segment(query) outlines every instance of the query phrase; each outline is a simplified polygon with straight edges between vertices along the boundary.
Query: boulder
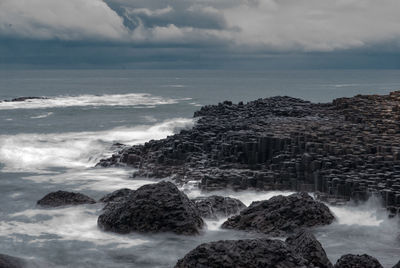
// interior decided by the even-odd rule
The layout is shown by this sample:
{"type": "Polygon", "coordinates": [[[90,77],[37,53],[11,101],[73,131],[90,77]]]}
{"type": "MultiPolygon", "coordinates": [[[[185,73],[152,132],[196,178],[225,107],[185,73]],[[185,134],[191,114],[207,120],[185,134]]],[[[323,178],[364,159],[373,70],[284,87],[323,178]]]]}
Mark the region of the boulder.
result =
{"type": "Polygon", "coordinates": [[[107,203],[112,202],[116,202],[120,201],[125,198],[131,194],[135,192],[136,191],[127,188],[123,188],[115,191],[111,193],[106,195],[99,200],[99,202],[107,203]]]}
{"type": "Polygon", "coordinates": [[[366,254],[360,255],[346,254],[348,255],[343,255],[336,263],[334,267],[335,268],[383,268],[383,267],[376,258],[373,257],[366,254]]]}
{"type": "Polygon", "coordinates": [[[293,194],[288,196],[276,196],[264,201],[253,202],[249,207],[241,211],[239,215],[231,217],[227,221],[223,223],[222,228],[261,232],[273,236],[285,236],[306,227],[311,227],[321,225],[326,225],[332,223],[334,219],[333,215],[325,204],[316,201],[306,193],[302,192],[293,194]]]}
{"type": "Polygon", "coordinates": [[[37,202],[38,205],[48,207],[56,207],[70,205],[92,204],[96,203],[97,202],[93,199],[87,196],[80,193],[69,192],[63,191],[58,191],[56,192],[52,192],[48,194],[38,201],[37,202]]]}
{"type": "Polygon", "coordinates": [[[400,261],[394,266],[392,267],[394,268],[400,268],[400,261]]]}
{"type": "Polygon", "coordinates": [[[171,232],[189,235],[198,234],[204,224],[199,212],[194,203],[172,183],[168,182],[162,182],[155,184],[144,185],[119,202],[112,202],[108,204],[98,219],[98,225],[101,229],[118,233],[141,232],[171,232]]]}
{"type": "Polygon", "coordinates": [[[15,257],[3,254],[0,254],[0,268],[22,268],[27,266],[27,262],[24,260],[20,258],[15,257]]]}
{"type": "Polygon", "coordinates": [[[206,243],[200,245],[184,256],[184,258],[179,260],[175,267],[178,268],[204,268],[208,267],[223,268],[239,267],[254,268],[258,267],[291,268],[307,268],[307,261],[297,254],[284,242],[279,240],[259,239],[249,239],[247,240],[228,240],[206,243]]]}
{"type": "Polygon", "coordinates": [[[291,247],[294,251],[308,261],[312,267],[327,268],[332,268],[333,266],[327,256],[325,251],[320,243],[313,234],[307,231],[302,230],[292,235],[286,239],[287,245],[291,247]]]}
{"type": "Polygon", "coordinates": [[[200,213],[203,218],[213,219],[217,219],[221,217],[227,217],[232,215],[237,214],[242,210],[246,208],[246,206],[240,200],[228,197],[218,196],[214,195],[212,196],[204,197],[200,197],[193,199],[194,202],[200,213]]]}

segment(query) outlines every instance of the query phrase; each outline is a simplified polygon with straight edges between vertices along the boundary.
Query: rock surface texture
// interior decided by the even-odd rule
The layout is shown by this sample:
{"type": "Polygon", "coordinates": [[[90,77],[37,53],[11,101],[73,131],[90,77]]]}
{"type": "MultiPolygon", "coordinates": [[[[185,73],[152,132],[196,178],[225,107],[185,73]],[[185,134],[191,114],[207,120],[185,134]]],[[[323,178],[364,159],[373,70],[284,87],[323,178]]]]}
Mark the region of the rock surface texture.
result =
{"type": "Polygon", "coordinates": [[[48,194],[38,201],[37,202],[38,205],[48,207],[56,207],[70,205],[92,204],[97,202],[95,200],[87,196],[80,193],[69,192],[63,191],[56,191],[58,192],[53,192],[48,194]]]}
{"type": "Polygon", "coordinates": [[[218,196],[213,196],[205,197],[201,197],[193,199],[194,202],[200,213],[203,218],[211,219],[215,219],[222,218],[237,214],[242,210],[246,208],[246,206],[240,200],[228,197],[218,196]]]}
{"type": "Polygon", "coordinates": [[[193,115],[199,120],[193,128],[165,138],[130,147],[126,146],[110,158],[102,160],[98,165],[105,166],[129,165],[139,168],[137,175],[159,178],[174,176],[176,181],[198,180],[201,189],[214,190],[229,188],[238,189],[287,190],[322,192],[327,200],[364,200],[373,195],[381,197],[385,207],[396,213],[400,207],[400,90],[387,95],[360,95],[350,98],[341,98],[325,104],[316,104],[289,97],[277,97],[255,100],[245,104],[226,101],[217,105],[203,107],[193,115]]]}
{"type": "Polygon", "coordinates": [[[285,236],[304,228],[329,224],[333,222],[334,218],[328,207],[324,204],[316,201],[305,192],[293,194],[288,196],[276,196],[264,201],[253,202],[249,207],[241,211],[239,215],[231,217],[224,223],[221,228],[261,232],[273,236],[285,236]]]}
{"type": "Polygon", "coordinates": [[[335,268],[383,268],[383,267],[376,258],[370,256],[365,254],[361,255],[358,255],[349,254],[342,256],[337,262],[334,267],[335,268]]]}
{"type": "Polygon", "coordinates": [[[199,233],[204,224],[199,212],[194,203],[172,183],[168,182],[162,182],[155,184],[144,185],[125,198],[121,199],[120,201],[108,203],[104,209],[103,214],[99,216],[98,221],[99,227],[106,231],[110,231],[119,233],[140,232],[173,232],[179,234],[191,235],[199,233]]]}
{"type": "Polygon", "coordinates": [[[175,267],[178,268],[225,268],[234,268],[238,267],[255,268],[303,268],[309,267],[307,261],[297,254],[282,241],[277,240],[259,239],[251,239],[247,240],[229,240],[213,242],[202,244],[187,254],[183,259],[179,260],[175,267]]]}
{"type": "Polygon", "coordinates": [[[105,203],[113,202],[117,202],[121,201],[126,198],[130,195],[134,193],[134,190],[132,190],[127,188],[123,188],[115,191],[101,198],[99,201],[105,203]]]}
{"type": "Polygon", "coordinates": [[[305,231],[301,231],[291,236],[286,239],[286,243],[298,254],[308,261],[309,267],[328,268],[332,268],[333,266],[327,256],[325,251],[319,241],[315,237],[312,233],[305,231]]]}

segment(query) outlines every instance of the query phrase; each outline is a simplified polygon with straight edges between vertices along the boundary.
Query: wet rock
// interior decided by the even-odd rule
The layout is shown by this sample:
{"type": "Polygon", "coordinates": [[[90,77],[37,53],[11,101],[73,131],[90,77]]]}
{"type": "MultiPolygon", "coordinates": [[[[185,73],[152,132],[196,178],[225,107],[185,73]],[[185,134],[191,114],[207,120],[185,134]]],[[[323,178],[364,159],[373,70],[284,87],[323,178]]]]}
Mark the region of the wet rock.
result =
{"type": "Polygon", "coordinates": [[[93,199],[83,194],[79,193],[70,192],[62,191],[61,190],[56,192],[52,192],[48,194],[38,201],[37,202],[38,205],[46,207],[56,207],[70,205],[92,204],[96,203],[97,202],[93,199]]]}
{"type": "Polygon", "coordinates": [[[17,97],[19,98],[15,98],[10,100],[4,100],[4,102],[21,102],[29,100],[41,99],[41,100],[45,99],[49,99],[45,97],[17,97]]]}
{"type": "Polygon", "coordinates": [[[223,223],[222,228],[261,232],[274,236],[284,236],[304,228],[329,224],[333,222],[334,217],[327,206],[320,202],[316,201],[306,193],[302,192],[287,196],[276,196],[264,201],[253,202],[249,207],[241,211],[239,215],[231,217],[227,221],[223,223]]]}
{"type": "Polygon", "coordinates": [[[23,259],[7,255],[3,254],[0,254],[0,268],[23,268],[27,267],[28,263],[23,259]]]}
{"type": "Polygon", "coordinates": [[[315,237],[312,233],[303,230],[298,232],[291,236],[286,239],[286,243],[298,254],[308,261],[312,267],[327,268],[332,268],[333,266],[327,256],[325,251],[319,241],[315,237]]]}
{"type": "Polygon", "coordinates": [[[248,240],[229,240],[206,243],[202,244],[188,253],[184,258],[179,260],[175,267],[178,268],[186,268],[190,267],[197,268],[213,267],[217,268],[245,267],[254,268],[258,267],[291,268],[304,268],[309,267],[304,259],[296,253],[282,241],[277,240],[259,239],[250,239],[248,240]]]}
{"type": "Polygon", "coordinates": [[[194,199],[193,200],[200,213],[203,218],[213,219],[217,219],[221,217],[227,217],[232,215],[237,214],[246,207],[240,200],[228,197],[218,196],[214,195],[214,196],[203,197],[199,197],[194,199]]]}
{"type": "Polygon", "coordinates": [[[98,219],[98,225],[101,229],[118,233],[141,232],[173,232],[179,234],[193,235],[199,233],[204,223],[197,208],[191,200],[173,184],[169,182],[162,182],[155,184],[144,185],[119,202],[112,202],[107,205],[103,213],[98,219]]]}
{"type": "Polygon", "coordinates": [[[334,267],[337,268],[383,268],[383,267],[376,258],[373,257],[366,254],[360,255],[346,254],[348,255],[343,255],[336,263],[334,267]]]}
{"type": "Polygon", "coordinates": [[[138,169],[135,175],[157,178],[171,177],[181,183],[196,180],[202,190],[215,190],[226,189],[241,190],[245,189],[307,191],[320,192],[333,203],[350,201],[363,202],[372,196],[379,196],[384,206],[394,215],[400,211],[400,126],[400,90],[386,95],[358,95],[351,98],[339,98],[330,103],[316,104],[290,97],[276,97],[260,99],[246,103],[235,104],[229,101],[213,105],[204,106],[194,114],[197,124],[191,129],[185,130],[161,140],[155,140],[139,145],[116,148],[117,152],[108,159],[103,159],[96,165],[105,167],[114,166],[131,166],[138,169]]]}
{"type": "Polygon", "coordinates": [[[115,202],[121,201],[126,198],[131,194],[135,192],[136,191],[127,188],[123,188],[115,191],[111,193],[106,195],[100,199],[99,200],[99,201],[104,203],[115,202]]]}

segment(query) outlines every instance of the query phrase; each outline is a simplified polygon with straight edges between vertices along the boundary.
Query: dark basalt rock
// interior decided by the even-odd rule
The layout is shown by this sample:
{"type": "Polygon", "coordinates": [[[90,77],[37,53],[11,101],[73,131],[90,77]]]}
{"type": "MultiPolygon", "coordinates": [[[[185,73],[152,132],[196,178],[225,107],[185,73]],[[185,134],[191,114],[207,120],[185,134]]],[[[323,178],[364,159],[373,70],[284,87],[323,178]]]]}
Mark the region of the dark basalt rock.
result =
{"type": "Polygon", "coordinates": [[[343,255],[336,263],[334,267],[335,268],[383,268],[383,267],[376,258],[373,257],[366,254],[360,255],[346,254],[348,255],[343,255]]]}
{"type": "Polygon", "coordinates": [[[189,235],[198,234],[204,223],[197,208],[191,200],[173,184],[169,182],[159,182],[161,183],[145,185],[135,191],[120,202],[111,202],[105,207],[104,212],[98,219],[98,224],[101,229],[118,233],[141,232],[171,232],[189,235]]]}
{"type": "Polygon", "coordinates": [[[179,260],[175,267],[178,268],[230,268],[234,267],[259,268],[269,267],[274,268],[305,268],[311,266],[307,266],[307,261],[297,254],[282,241],[278,240],[258,239],[251,239],[247,240],[229,240],[206,243],[202,244],[187,254],[183,259],[179,260]]]}
{"type": "Polygon", "coordinates": [[[48,207],[56,207],[70,205],[92,204],[96,203],[97,202],[93,199],[87,196],[80,193],[69,192],[63,191],[56,191],[58,192],[53,192],[48,194],[38,201],[37,202],[38,205],[48,207]]]}
{"type": "Polygon", "coordinates": [[[316,201],[306,193],[302,192],[286,196],[276,196],[264,201],[254,202],[247,208],[241,211],[239,215],[229,218],[222,226],[222,228],[261,232],[274,236],[285,236],[303,228],[329,224],[333,222],[334,217],[327,206],[320,202],[316,201]]]}
{"type": "Polygon", "coordinates": [[[400,261],[394,266],[392,267],[394,268],[400,268],[400,261]]]}
{"type": "Polygon", "coordinates": [[[325,251],[320,243],[313,234],[307,231],[302,230],[291,236],[286,239],[286,243],[298,254],[308,261],[311,267],[326,268],[332,268],[333,266],[327,256],[325,251]]]}
{"type": "Polygon", "coordinates": [[[150,141],[142,145],[128,146],[121,148],[110,158],[101,160],[98,166],[130,166],[138,168],[137,175],[158,178],[172,177],[176,180],[183,183],[189,180],[197,180],[202,190],[236,189],[283,190],[321,192],[326,200],[339,201],[364,201],[373,195],[378,196],[394,216],[400,209],[400,151],[398,147],[400,140],[400,90],[386,95],[358,95],[351,98],[341,98],[325,104],[316,104],[289,97],[276,97],[235,104],[228,101],[214,105],[204,106],[194,114],[197,120],[194,127],[161,140],[150,141]]]}
{"type": "Polygon", "coordinates": [[[15,98],[10,100],[4,100],[4,102],[21,102],[29,100],[42,99],[49,99],[45,97],[17,97],[19,98],[15,98]]]}
{"type": "Polygon", "coordinates": [[[28,263],[23,259],[7,255],[3,254],[0,254],[0,268],[26,268],[28,263]]]}
{"type": "Polygon", "coordinates": [[[117,202],[121,201],[126,198],[131,194],[135,192],[136,191],[127,188],[123,188],[115,191],[111,193],[106,195],[100,199],[99,198],[99,202],[107,203],[112,202],[117,202]]]}
{"type": "Polygon", "coordinates": [[[194,199],[193,200],[200,213],[203,218],[213,219],[217,219],[221,217],[227,217],[232,215],[237,214],[242,210],[246,208],[246,206],[240,200],[228,197],[218,196],[214,195],[214,196],[203,197],[199,197],[194,199]]]}

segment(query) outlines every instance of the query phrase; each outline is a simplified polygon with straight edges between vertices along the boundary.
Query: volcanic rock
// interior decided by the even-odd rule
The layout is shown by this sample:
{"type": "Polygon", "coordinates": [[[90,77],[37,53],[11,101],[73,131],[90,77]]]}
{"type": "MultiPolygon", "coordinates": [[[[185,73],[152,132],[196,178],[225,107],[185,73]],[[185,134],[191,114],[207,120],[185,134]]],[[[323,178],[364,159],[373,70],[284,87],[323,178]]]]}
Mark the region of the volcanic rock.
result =
{"type": "Polygon", "coordinates": [[[366,254],[360,255],[346,254],[348,255],[343,255],[336,263],[334,267],[335,268],[383,268],[383,267],[376,258],[373,257],[366,254]]]}
{"type": "Polygon", "coordinates": [[[284,242],[279,240],[259,239],[249,239],[247,240],[229,240],[206,243],[200,245],[188,253],[184,258],[179,260],[174,268],[204,268],[208,267],[217,268],[228,268],[237,267],[256,268],[261,267],[288,268],[307,268],[307,261],[297,254],[288,246],[284,242]]]}
{"type": "Polygon", "coordinates": [[[98,224],[101,229],[118,233],[141,232],[171,232],[189,235],[198,234],[204,223],[197,208],[193,202],[173,184],[169,182],[161,182],[156,184],[144,185],[119,202],[112,202],[107,205],[103,213],[98,219],[98,224]]]}
{"type": "Polygon", "coordinates": [[[37,202],[38,205],[48,207],[56,207],[70,205],[92,204],[96,203],[97,202],[93,199],[87,196],[80,193],[68,192],[59,190],[61,191],[53,192],[52,192],[48,194],[38,201],[37,202]]]}
{"type": "Polygon", "coordinates": [[[159,178],[171,177],[180,182],[198,180],[201,189],[206,190],[234,189],[283,190],[320,192],[330,200],[346,201],[351,200],[363,202],[373,195],[382,199],[384,205],[394,214],[400,209],[400,90],[386,95],[358,95],[351,98],[341,98],[329,103],[317,104],[290,97],[273,97],[235,104],[228,101],[214,105],[205,106],[195,113],[196,121],[194,127],[163,139],[150,141],[142,145],[126,146],[108,158],[101,160],[98,166],[131,166],[139,169],[135,175],[159,178]]]}
{"type": "Polygon", "coordinates": [[[21,102],[29,100],[42,99],[49,99],[45,97],[17,97],[19,98],[15,98],[10,100],[2,100],[5,102],[21,102]]]}
{"type": "Polygon", "coordinates": [[[99,201],[104,203],[115,202],[121,201],[122,199],[126,198],[131,194],[135,192],[136,191],[127,188],[123,188],[115,191],[102,197],[99,201]]]}
{"type": "Polygon", "coordinates": [[[303,230],[296,233],[292,235],[286,239],[286,243],[298,254],[308,261],[310,265],[314,265],[311,267],[328,268],[332,268],[333,266],[327,256],[325,251],[319,241],[315,237],[312,233],[303,230]]]}
{"type": "Polygon", "coordinates": [[[204,197],[200,197],[193,199],[194,202],[200,213],[203,218],[213,219],[217,219],[221,217],[227,217],[232,215],[237,214],[246,207],[240,200],[228,197],[218,196],[214,195],[212,196],[204,197]]]}
{"type": "Polygon", "coordinates": [[[394,266],[392,267],[394,268],[400,268],[400,261],[394,266]]]}
{"type": "Polygon", "coordinates": [[[241,211],[239,215],[231,217],[227,221],[223,223],[222,228],[261,232],[273,236],[285,236],[302,228],[329,224],[333,222],[334,217],[327,206],[320,202],[315,201],[308,193],[303,192],[293,194],[286,197],[281,195],[273,197],[269,200],[254,202],[247,208],[241,211]]]}

